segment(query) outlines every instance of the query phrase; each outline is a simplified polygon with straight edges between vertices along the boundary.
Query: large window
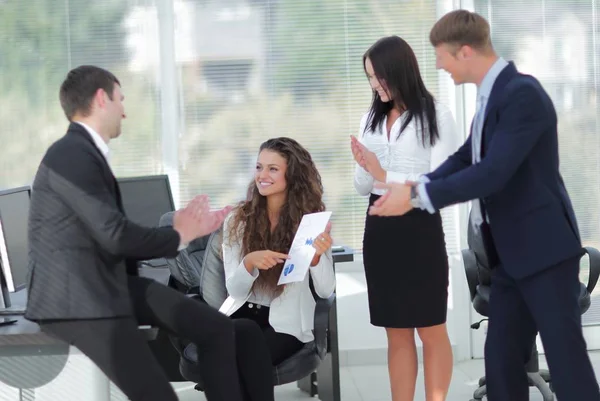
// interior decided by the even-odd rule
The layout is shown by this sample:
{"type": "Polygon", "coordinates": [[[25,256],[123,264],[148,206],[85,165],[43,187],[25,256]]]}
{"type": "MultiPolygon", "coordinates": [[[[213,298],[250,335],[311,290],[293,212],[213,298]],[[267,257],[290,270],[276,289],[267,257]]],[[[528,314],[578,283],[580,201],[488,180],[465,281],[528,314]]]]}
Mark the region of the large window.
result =
{"type": "MultiPolygon", "coordinates": [[[[452,1],[432,0],[395,1],[391,0],[110,0],[95,2],[80,0],[5,0],[0,2],[0,144],[0,188],[29,184],[47,146],[64,133],[66,123],[58,102],[58,87],[68,70],[80,64],[95,64],[113,70],[123,83],[128,117],[124,124],[122,137],[112,143],[111,163],[117,176],[166,173],[172,174],[176,198],[184,203],[196,193],[208,193],[216,205],[230,204],[242,198],[249,183],[259,143],[271,137],[285,135],[297,139],[312,152],[324,179],[327,207],[334,211],[334,235],[337,241],[360,250],[367,199],[356,196],[352,183],[354,164],[349,151],[349,135],[356,134],[361,116],[368,108],[371,94],[360,63],[363,52],[380,36],[396,34],[405,38],[415,50],[428,88],[454,109],[455,99],[447,75],[435,72],[433,52],[427,38],[432,24],[452,1]]],[[[562,172],[575,205],[584,242],[600,248],[600,167],[597,93],[598,69],[597,10],[594,1],[538,0],[525,4],[515,0],[475,0],[466,2],[490,20],[497,52],[516,63],[520,70],[536,74],[551,95],[559,113],[562,172]]],[[[443,212],[449,249],[454,255],[459,248],[457,212],[451,208],[443,212]]],[[[458,122],[463,122],[462,110],[454,112],[458,122]]],[[[600,319],[590,312],[584,319],[600,319]]]]}
{"type": "MultiPolygon", "coordinates": [[[[122,83],[127,114],[122,137],[112,142],[111,164],[116,174],[122,176],[167,172],[172,175],[176,198],[183,203],[197,193],[208,193],[216,206],[240,201],[252,176],[259,143],[274,136],[291,136],[303,144],[312,154],[323,176],[327,207],[334,212],[334,235],[337,241],[361,251],[366,199],[356,195],[352,183],[354,166],[349,147],[349,135],[357,133],[361,116],[368,108],[372,96],[362,68],[362,54],[379,37],[394,34],[404,37],[416,52],[427,87],[442,101],[448,101],[446,76],[436,73],[433,49],[428,42],[428,31],[438,16],[437,1],[345,0],[109,0],[94,2],[79,0],[7,0],[0,2],[0,77],[3,90],[0,96],[0,140],[3,146],[0,162],[0,187],[29,184],[47,146],[63,134],[66,126],[58,101],[58,88],[67,71],[80,64],[96,64],[115,72],[122,83]]],[[[458,250],[454,210],[444,211],[449,249],[458,250]]]]}
{"type": "Polygon", "coordinates": [[[162,171],[160,148],[160,109],[156,101],[158,90],[154,76],[137,72],[131,55],[140,47],[140,39],[152,34],[139,10],[152,8],[153,0],[108,0],[93,2],[82,0],[6,0],[0,2],[0,139],[0,188],[30,184],[41,159],[49,144],[64,134],[67,122],[61,111],[58,99],[59,86],[69,69],[82,64],[93,64],[112,70],[123,82],[128,119],[124,121],[123,137],[111,144],[113,169],[120,174],[152,174],[162,171]]]}
{"type": "MultiPolygon", "coordinates": [[[[312,153],[324,180],[327,207],[333,211],[334,235],[337,241],[361,250],[366,200],[356,195],[352,184],[354,167],[349,147],[349,135],[358,133],[361,116],[369,108],[371,93],[362,68],[362,55],[372,43],[382,36],[394,34],[404,37],[416,51],[427,86],[435,95],[440,94],[440,80],[435,68],[434,52],[427,39],[429,30],[436,19],[436,1],[371,1],[357,0],[335,1],[256,0],[252,1],[214,1],[196,2],[194,8],[184,16],[196,28],[191,50],[179,48],[178,52],[186,52],[188,57],[176,56],[181,79],[183,133],[180,146],[182,199],[186,199],[199,192],[206,192],[220,204],[236,201],[243,197],[252,176],[258,148],[261,142],[274,136],[290,136],[302,143],[312,153]]],[[[448,234],[449,246],[456,248],[456,235],[448,234]]],[[[453,213],[448,212],[446,222],[450,227],[453,213]]]]}

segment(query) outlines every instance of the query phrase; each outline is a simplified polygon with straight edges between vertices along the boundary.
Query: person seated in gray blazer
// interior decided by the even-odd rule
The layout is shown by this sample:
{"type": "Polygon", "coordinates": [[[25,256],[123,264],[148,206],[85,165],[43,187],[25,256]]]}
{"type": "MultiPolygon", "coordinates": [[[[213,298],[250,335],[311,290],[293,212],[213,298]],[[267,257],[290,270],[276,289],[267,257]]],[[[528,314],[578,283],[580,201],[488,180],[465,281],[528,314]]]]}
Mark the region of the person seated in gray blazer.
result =
{"type": "Polygon", "coordinates": [[[309,285],[311,278],[316,294],[322,298],[329,298],[335,290],[335,278],[331,248],[330,224],[313,242],[315,253],[308,273],[303,281],[278,285],[279,278],[301,220],[304,214],[324,211],[323,188],[320,175],[308,151],[293,139],[283,137],[271,139],[263,143],[260,148],[254,178],[249,185],[247,199],[239,204],[225,220],[223,231],[223,259],[228,297],[219,310],[235,320],[244,321],[247,327],[260,327],[263,334],[262,341],[254,343],[253,347],[268,355],[274,367],[303,347],[304,343],[313,341],[315,301],[309,285]]]}
{"type": "Polygon", "coordinates": [[[88,357],[133,401],[174,401],[178,399],[163,370],[154,358],[145,338],[138,329],[139,324],[156,326],[196,343],[205,382],[205,394],[209,401],[274,400],[270,365],[262,375],[256,374],[256,361],[264,359],[267,366],[270,360],[250,350],[238,356],[235,346],[235,335],[262,340],[261,330],[237,325],[214,309],[155,281],[138,276],[138,261],[161,257],[173,257],[192,240],[211,233],[221,225],[230,207],[211,212],[207,196],[195,197],[185,208],[175,211],[173,227],[147,228],[133,223],[125,216],[118,185],[109,166],[109,141],[121,135],[121,122],[125,117],[121,84],[112,73],[94,66],[81,66],[69,72],[60,89],[60,103],[70,123],[66,135],[50,146],[39,167],[32,188],[29,222],[30,269],[26,318],[39,324],[42,331],[75,346],[88,357]],[[242,389],[242,383],[250,373],[254,382],[242,389]]]}

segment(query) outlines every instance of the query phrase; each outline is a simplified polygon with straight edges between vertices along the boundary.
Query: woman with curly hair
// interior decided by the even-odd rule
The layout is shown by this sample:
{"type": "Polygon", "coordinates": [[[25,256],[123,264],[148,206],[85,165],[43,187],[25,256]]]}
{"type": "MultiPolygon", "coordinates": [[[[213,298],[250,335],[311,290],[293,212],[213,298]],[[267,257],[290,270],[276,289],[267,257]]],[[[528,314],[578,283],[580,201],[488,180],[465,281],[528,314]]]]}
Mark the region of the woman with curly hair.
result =
{"type": "MultiPolygon", "coordinates": [[[[239,204],[225,220],[223,235],[223,257],[227,288],[229,297],[219,310],[235,319],[246,319],[248,323],[258,325],[264,334],[264,344],[247,344],[253,347],[264,347],[275,366],[302,348],[303,344],[314,340],[313,330],[315,302],[308,281],[312,278],[314,290],[319,297],[326,298],[332,295],[335,287],[335,280],[331,250],[330,226],[313,241],[316,252],[304,281],[281,285],[277,284],[297,229],[304,214],[324,211],[323,190],[320,175],[308,151],[292,138],[275,138],[264,142],[260,147],[254,179],[249,185],[247,199],[239,204]]],[[[273,367],[269,367],[269,376],[273,367]]]]}

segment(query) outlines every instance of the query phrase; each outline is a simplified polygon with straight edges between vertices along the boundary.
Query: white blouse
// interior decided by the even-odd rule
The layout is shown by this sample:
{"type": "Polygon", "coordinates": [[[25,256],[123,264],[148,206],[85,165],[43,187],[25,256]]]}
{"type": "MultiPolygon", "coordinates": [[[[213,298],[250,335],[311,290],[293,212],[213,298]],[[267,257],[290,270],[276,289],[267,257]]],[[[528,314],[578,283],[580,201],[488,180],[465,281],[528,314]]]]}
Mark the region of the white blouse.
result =
{"type": "MultiPolygon", "coordinates": [[[[314,316],[316,303],[309,286],[309,274],[312,278],[314,289],[317,295],[322,298],[329,298],[334,292],[336,283],[331,250],[322,254],[317,265],[310,267],[304,281],[287,284],[282,294],[273,300],[263,294],[253,298],[252,285],[260,273],[255,267],[250,274],[244,266],[244,259],[245,255],[241,255],[241,243],[230,243],[229,232],[232,217],[231,213],[224,222],[223,241],[223,258],[226,282],[226,286],[229,296],[220,308],[221,312],[229,316],[243,306],[245,302],[258,302],[262,301],[270,305],[269,322],[276,332],[289,334],[294,336],[302,342],[309,342],[313,340],[314,316]]],[[[243,230],[243,226],[238,229],[243,230]]]]}
{"type": "MultiPolygon", "coordinates": [[[[453,115],[448,107],[436,101],[436,115],[438,127],[439,138],[432,148],[427,142],[424,147],[420,135],[420,122],[414,117],[399,137],[398,135],[407,113],[405,113],[397,119],[391,127],[389,141],[386,134],[387,115],[375,132],[364,129],[368,124],[368,113],[362,117],[358,137],[359,141],[377,156],[382,168],[387,172],[387,183],[393,182],[418,181],[420,176],[434,170],[458,149],[461,142],[453,115]]],[[[357,164],[354,179],[354,186],[360,195],[365,196],[371,193],[380,195],[386,191],[373,187],[376,181],[364,168],[357,164]]]]}

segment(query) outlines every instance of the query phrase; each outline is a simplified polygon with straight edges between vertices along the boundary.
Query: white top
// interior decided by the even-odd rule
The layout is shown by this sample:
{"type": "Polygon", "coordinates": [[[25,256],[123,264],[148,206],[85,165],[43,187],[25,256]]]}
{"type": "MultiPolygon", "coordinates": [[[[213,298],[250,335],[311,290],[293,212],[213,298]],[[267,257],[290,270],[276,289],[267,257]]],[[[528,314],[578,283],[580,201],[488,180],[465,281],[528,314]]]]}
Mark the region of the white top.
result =
{"type": "MultiPolygon", "coordinates": [[[[396,120],[391,128],[389,142],[386,131],[387,117],[384,117],[383,121],[375,132],[368,130],[364,132],[367,125],[368,113],[362,117],[358,137],[359,141],[376,155],[382,167],[387,173],[387,183],[411,181],[417,182],[420,176],[434,170],[456,151],[461,143],[454,118],[449,108],[436,101],[436,115],[438,127],[439,138],[433,148],[427,143],[423,146],[420,134],[420,121],[414,117],[398,138],[399,131],[407,114],[406,112],[396,120]]],[[[382,195],[386,190],[373,188],[375,180],[369,173],[356,163],[354,185],[358,193],[363,196],[372,194],[382,195]]],[[[425,120],[425,129],[427,125],[425,120]]]]}
{"type": "MultiPolygon", "coordinates": [[[[269,322],[276,332],[289,334],[294,336],[304,343],[313,341],[314,313],[316,304],[309,285],[309,275],[307,274],[304,281],[286,284],[285,289],[281,295],[270,301],[269,322]]],[[[229,226],[233,213],[225,219],[223,234],[223,258],[226,282],[226,286],[229,296],[220,308],[220,312],[230,316],[248,301],[251,294],[251,288],[259,273],[256,267],[250,274],[245,267],[241,250],[241,244],[229,244],[229,226]]],[[[321,255],[318,265],[309,268],[309,273],[312,278],[315,291],[320,298],[328,298],[332,295],[335,288],[335,278],[331,250],[321,255]]],[[[243,230],[243,226],[238,229],[243,230]]]]}

